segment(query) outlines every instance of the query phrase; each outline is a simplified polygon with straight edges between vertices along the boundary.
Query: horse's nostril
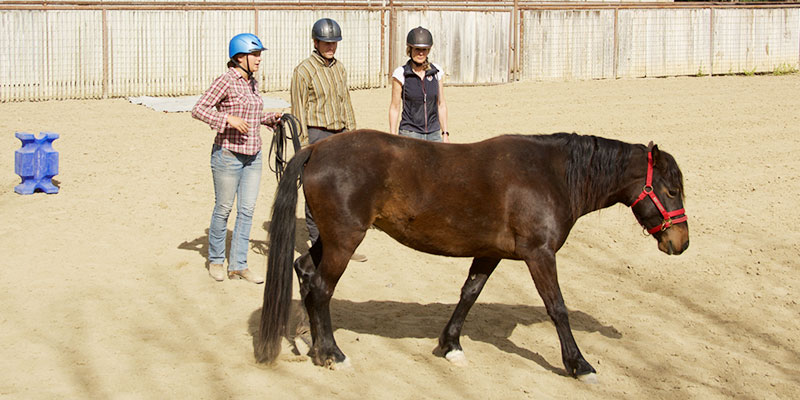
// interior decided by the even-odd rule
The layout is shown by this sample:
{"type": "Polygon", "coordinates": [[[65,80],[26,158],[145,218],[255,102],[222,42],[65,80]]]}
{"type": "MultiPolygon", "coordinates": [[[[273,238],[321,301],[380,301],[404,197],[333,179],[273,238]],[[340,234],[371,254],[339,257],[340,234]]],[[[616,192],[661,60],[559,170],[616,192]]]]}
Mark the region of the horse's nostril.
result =
{"type": "Polygon", "coordinates": [[[687,239],[683,245],[682,248],[682,252],[686,250],[689,246],[689,240],[687,239]]]}

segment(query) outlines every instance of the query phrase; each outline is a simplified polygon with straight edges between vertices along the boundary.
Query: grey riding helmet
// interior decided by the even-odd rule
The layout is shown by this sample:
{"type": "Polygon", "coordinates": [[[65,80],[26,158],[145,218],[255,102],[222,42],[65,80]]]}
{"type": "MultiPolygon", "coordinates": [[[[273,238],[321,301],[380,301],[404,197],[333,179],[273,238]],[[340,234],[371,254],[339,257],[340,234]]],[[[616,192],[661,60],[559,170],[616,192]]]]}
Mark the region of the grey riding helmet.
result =
{"type": "Polygon", "coordinates": [[[322,18],[315,22],[312,28],[312,37],[313,39],[325,42],[337,42],[342,40],[341,29],[337,22],[329,18],[322,18]]]}
{"type": "Polygon", "coordinates": [[[433,43],[433,38],[431,32],[420,26],[413,29],[408,33],[407,38],[407,45],[412,47],[419,48],[428,48],[432,47],[433,43]]]}

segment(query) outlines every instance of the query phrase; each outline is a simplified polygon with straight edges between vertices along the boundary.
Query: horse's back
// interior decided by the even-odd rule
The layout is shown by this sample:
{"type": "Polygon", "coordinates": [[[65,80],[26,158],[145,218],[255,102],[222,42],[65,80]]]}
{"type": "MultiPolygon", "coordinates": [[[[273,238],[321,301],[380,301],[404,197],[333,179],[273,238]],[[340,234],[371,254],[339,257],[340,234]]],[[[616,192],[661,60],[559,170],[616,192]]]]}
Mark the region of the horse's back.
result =
{"type": "Polygon", "coordinates": [[[374,224],[405,245],[423,251],[436,254],[475,256],[484,251],[487,255],[511,258],[514,250],[514,230],[525,229],[514,225],[522,218],[537,218],[518,214],[534,208],[551,207],[559,189],[551,150],[524,136],[503,136],[468,144],[449,144],[428,142],[369,130],[361,130],[335,135],[316,144],[304,171],[304,183],[307,201],[314,212],[325,213],[339,224],[352,224],[354,229],[374,224]]]}
{"type": "Polygon", "coordinates": [[[336,165],[340,168],[360,168],[371,163],[377,168],[395,166],[419,173],[426,171],[445,173],[454,169],[465,169],[475,171],[490,170],[502,173],[507,169],[522,173],[527,169],[539,169],[544,166],[550,167],[551,162],[547,160],[553,157],[552,146],[548,146],[546,142],[537,142],[537,136],[507,135],[499,136],[473,143],[461,144],[449,144],[419,140],[372,130],[357,130],[332,136],[316,144],[312,159],[309,163],[310,168],[315,161],[329,165],[336,165]]]}
{"type": "Polygon", "coordinates": [[[497,190],[515,181],[535,181],[559,174],[557,165],[553,161],[554,154],[548,147],[533,142],[530,137],[510,135],[496,137],[479,142],[464,144],[446,144],[413,139],[372,130],[358,130],[332,136],[316,144],[311,157],[304,172],[304,184],[330,186],[378,186],[373,189],[412,189],[403,195],[424,202],[427,197],[443,195],[460,189],[462,196],[473,190],[497,190]]]}

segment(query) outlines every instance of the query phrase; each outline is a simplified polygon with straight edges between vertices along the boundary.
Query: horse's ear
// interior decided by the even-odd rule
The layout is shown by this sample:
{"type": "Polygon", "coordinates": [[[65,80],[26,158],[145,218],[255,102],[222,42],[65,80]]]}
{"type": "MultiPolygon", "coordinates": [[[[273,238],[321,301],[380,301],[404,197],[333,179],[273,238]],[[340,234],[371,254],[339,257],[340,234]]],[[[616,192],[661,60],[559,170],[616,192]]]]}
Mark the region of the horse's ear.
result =
{"type": "Polygon", "coordinates": [[[659,150],[657,145],[654,145],[651,141],[650,143],[651,146],[650,151],[652,155],[653,163],[655,165],[657,165],[659,160],[660,160],[660,150],[659,150]]]}
{"type": "Polygon", "coordinates": [[[652,141],[650,141],[647,146],[648,151],[652,150],[652,149],[654,146],[654,142],[652,141]]]}

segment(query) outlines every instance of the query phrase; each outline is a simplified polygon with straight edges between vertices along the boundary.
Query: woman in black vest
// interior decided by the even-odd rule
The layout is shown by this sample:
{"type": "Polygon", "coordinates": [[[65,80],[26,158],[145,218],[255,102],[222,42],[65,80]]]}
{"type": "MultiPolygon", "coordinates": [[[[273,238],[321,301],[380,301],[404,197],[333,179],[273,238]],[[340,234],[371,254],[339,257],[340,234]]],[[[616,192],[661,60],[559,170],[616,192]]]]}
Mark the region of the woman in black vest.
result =
{"type": "Polygon", "coordinates": [[[444,142],[450,143],[449,134],[447,128],[447,109],[443,91],[442,78],[444,74],[439,66],[428,61],[428,55],[434,41],[430,31],[422,27],[418,27],[411,30],[407,36],[407,46],[406,53],[410,58],[406,64],[397,68],[393,73],[392,88],[392,96],[389,114],[390,133],[431,141],[444,142]],[[402,115],[399,119],[402,105],[402,115]]]}

